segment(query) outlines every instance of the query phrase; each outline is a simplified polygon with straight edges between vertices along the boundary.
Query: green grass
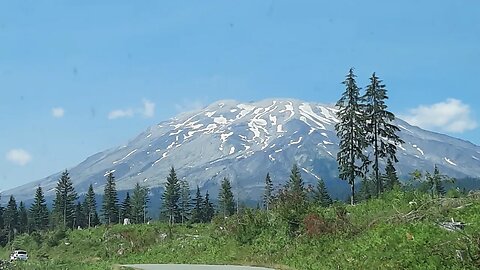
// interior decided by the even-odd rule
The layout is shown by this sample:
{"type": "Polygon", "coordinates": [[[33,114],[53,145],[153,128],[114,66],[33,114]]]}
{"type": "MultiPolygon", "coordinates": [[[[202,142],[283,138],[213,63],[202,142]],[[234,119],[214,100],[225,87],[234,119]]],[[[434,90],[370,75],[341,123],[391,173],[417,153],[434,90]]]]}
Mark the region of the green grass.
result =
{"type": "Polygon", "coordinates": [[[243,265],[271,266],[277,269],[478,269],[480,265],[480,199],[478,195],[465,198],[447,198],[432,200],[420,193],[405,193],[397,191],[386,194],[381,199],[375,199],[353,206],[343,206],[348,214],[342,218],[338,217],[338,208],[311,208],[309,212],[318,214],[325,223],[314,235],[308,235],[304,226],[298,235],[292,237],[288,232],[288,226],[277,214],[250,212],[240,218],[234,217],[227,220],[217,219],[211,224],[173,227],[173,238],[165,237],[169,227],[161,223],[138,225],[103,227],[85,230],[67,231],[66,235],[50,232],[37,237],[26,235],[18,236],[12,246],[0,250],[0,256],[7,259],[10,249],[16,247],[26,249],[30,256],[29,262],[16,265],[16,269],[112,269],[113,265],[140,263],[236,264],[243,265]],[[469,224],[463,232],[450,232],[438,226],[439,222],[448,221],[452,218],[469,224]],[[410,205],[409,201],[415,201],[417,205],[410,205]]]}

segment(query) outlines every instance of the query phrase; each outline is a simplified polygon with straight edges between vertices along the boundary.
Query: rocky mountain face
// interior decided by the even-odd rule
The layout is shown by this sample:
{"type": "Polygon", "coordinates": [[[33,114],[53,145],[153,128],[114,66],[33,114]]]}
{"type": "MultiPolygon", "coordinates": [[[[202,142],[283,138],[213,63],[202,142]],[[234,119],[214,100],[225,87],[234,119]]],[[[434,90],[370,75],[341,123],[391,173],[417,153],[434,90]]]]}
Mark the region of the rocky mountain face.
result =
{"type": "MultiPolygon", "coordinates": [[[[269,99],[257,102],[241,103],[232,100],[218,101],[199,111],[181,114],[174,118],[151,127],[123,146],[107,150],[93,155],[69,170],[77,192],[84,193],[92,182],[97,193],[102,193],[105,182],[105,176],[108,171],[114,171],[119,191],[131,189],[137,182],[155,189],[163,186],[170,168],[174,166],[179,177],[188,181],[192,190],[198,186],[216,196],[220,181],[225,177],[231,179],[234,193],[242,199],[258,200],[262,192],[265,175],[269,172],[275,184],[280,185],[287,181],[291,167],[295,162],[299,165],[305,182],[314,184],[320,177],[324,179],[330,192],[336,197],[344,193],[347,187],[346,183],[337,179],[338,172],[335,158],[338,150],[338,139],[335,134],[334,124],[338,121],[335,115],[336,110],[333,106],[290,99],[269,99]]],[[[480,177],[480,147],[469,142],[418,128],[396,118],[395,123],[401,130],[398,135],[406,142],[398,147],[399,164],[395,164],[399,174],[405,176],[415,169],[432,171],[436,163],[442,172],[454,177],[480,177]]],[[[5,192],[16,196],[18,200],[27,200],[33,197],[35,188],[39,185],[43,187],[47,196],[53,196],[59,173],[5,192]]]]}

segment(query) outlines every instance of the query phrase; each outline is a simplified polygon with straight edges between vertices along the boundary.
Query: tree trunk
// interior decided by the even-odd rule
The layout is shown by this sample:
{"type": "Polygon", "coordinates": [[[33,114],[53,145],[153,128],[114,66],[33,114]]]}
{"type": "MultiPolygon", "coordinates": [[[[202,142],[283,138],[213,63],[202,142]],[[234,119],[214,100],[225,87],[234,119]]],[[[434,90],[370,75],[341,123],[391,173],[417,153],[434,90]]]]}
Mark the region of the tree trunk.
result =
{"type": "Polygon", "coordinates": [[[355,204],[354,195],[354,181],[351,181],[350,186],[351,184],[351,205],[354,205],[355,204]]]}

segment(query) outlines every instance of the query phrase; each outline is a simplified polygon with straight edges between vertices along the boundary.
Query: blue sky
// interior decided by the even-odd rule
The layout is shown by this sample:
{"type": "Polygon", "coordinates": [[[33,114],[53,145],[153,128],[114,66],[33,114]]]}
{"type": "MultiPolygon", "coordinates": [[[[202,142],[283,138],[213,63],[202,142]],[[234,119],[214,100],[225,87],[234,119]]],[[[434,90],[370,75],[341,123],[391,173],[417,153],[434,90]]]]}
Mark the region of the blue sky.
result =
{"type": "Polygon", "coordinates": [[[289,97],[326,103],[335,103],[343,89],[340,83],[350,67],[355,67],[360,86],[364,86],[372,72],[376,71],[387,85],[390,97],[389,106],[392,111],[419,126],[445,133],[480,144],[478,127],[480,90],[477,85],[480,57],[480,1],[279,1],[273,0],[229,1],[114,1],[0,1],[0,122],[2,127],[0,145],[0,190],[4,190],[48,175],[73,166],[95,153],[124,143],[148,127],[184,111],[198,108],[220,99],[247,101],[273,97],[289,97]]]}

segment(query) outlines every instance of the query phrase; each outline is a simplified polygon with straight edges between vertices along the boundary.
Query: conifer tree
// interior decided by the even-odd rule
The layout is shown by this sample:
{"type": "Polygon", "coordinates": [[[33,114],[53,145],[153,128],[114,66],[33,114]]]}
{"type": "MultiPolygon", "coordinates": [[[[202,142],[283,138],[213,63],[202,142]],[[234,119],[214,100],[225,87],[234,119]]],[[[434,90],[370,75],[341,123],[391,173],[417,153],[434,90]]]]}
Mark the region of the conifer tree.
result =
{"type": "Polygon", "coordinates": [[[206,223],[211,222],[215,214],[215,210],[213,204],[210,200],[208,191],[207,191],[205,196],[205,200],[203,201],[203,205],[202,209],[203,213],[203,219],[202,221],[206,223]]]}
{"type": "Polygon", "coordinates": [[[317,186],[315,191],[314,192],[314,202],[318,205],[323,206],[321,207],[326,207],[330,206],[333,202],[330,196],[323,180],[321,179],[319,179],[317,183],[317,186]]]}
{"type": "Polygon", "coordinates": [[[432,198],[436,196],[441,197],[445,195],[446,191],[443,185],[443,182],[453,182],[453,179],[448,177],[448,176],[441,174],[437,166],[438,165],[435,165],[433,175],[427,173],[427,179],[430,185],[431,192],[432,196],[432,198]]]}
{"type": "Polygon", "coordinates": [[[127,219],[125,218],[131,219],[132,213],[132,206],[130,196],[128,191],[122,204],[121,209],[121,220],[127,219]]]}
{"type": "Polygon", "coordinates": [[[193,207],[192,211],[191,222],[194,223],[199,223],[203,221],[203,205],[204,201],[200,191],[200,189],[198,185],[197,186],[195,197],[192,202],[193,207]]]}
{"type": "Polygon", "coordinates": [[[56,196],[54,200],[54,207],[53,211],[54,215],[57,225],[61,225],[65,228],[72,228],[74,220],[75,212],[75,202],[78,198],[77,194],[74,189],[73,184],[70,178],[67,169],[62,174],[57,184],[56,189],[56,196]]]}
{"type": "Polygon", "coordinates": [[[265,188],[264,192],[263,201],[264,208],[268,211],[269,211],[271,202],[272,202],[273,196],[273,184],[269,174],[268,172],[265,179],[265,188]]]}
{"type": "MultiPolygon", "coordinates": [[[[5,210],[1,203],[0,204],[0,246],[2,246],[2,247],[6,245],[8,240],[7,237],[8,237],[5,229],[4,222],[4,214],[5,210]]],[[[0,195],[0,203],[1,201],[1,193],[0,195]]]]}
{"type": "Polygon", "coordinates": [[[362,100],[359,93],[360,89],[356,84],[353,68],[351,68],[345,80],[342,82],[345,86],[345,91],[336,104],[338,111],[336,114],[340,121],[335,126],[338,138],[340,139],[339,148],[337,155],[337,160],[339,168],[339,178],[343,180],[347,180],[351,188],[351,196],[350,201],[353,206],[355,201],[354,197],[355,193],[355,181],[356,177],[363,177],[368,167],[368,159],[363,150],[367,147],[367,143],[365,139],[366,131],[364,115],[362,104],[362,100]]]}
{"type": "Polygon", "coordinates": [[[107,176],[107,179],[104,191],[102,207],[103,217],[107,225],[112,224],[118,223],[119,219],[119,213],[118,198],[115,181],[115,178],[112,171],[110,171],[107,176]]]}
{"type": "Polygon", "coordinates": [[[387,161],[387,165],[385,169],[385,173],[384,177],[385,181],[385,189],[387,190],[391,190],[396,186],[400,186],[400,182],[395,168],[391,160],[389,158],[387,161]]]}
{"type": "Polygon", "coordinates": [[[370,79],[370,85],[367,86],[365,94],[362,99],[366,101],[365,108],[365,116],[367,120],[367,144],[372,147],[374,160],[373,162],[374,180],[376,184],[376,192],[377,198],[384,188],[384,184],[380,174],[379,159],[386,158],[395,162],[397,162],[396,153],[396,144],[404,143],[396,133],[400,130],[398,127],[391,123],[395,118],[394,114],[388,111],[385,102],[388,98],[385,86],[379,78],[373,73],[370,79]]]}
{"type": "Polygon", "coordinates": [[[31,226],[32,231],[43,231],[47,229],[49,225],[49,212],[43,192],[42,188],[39,186],[36,190],[34,201],[30,208],[31,226]]]}
{"type": "Polygon", "coordinates": [[[188,182],[184,180],[180,181],[180,197],[179,210],[182,224],[188,220],[190,215],[190,211],[191,207],[190,202],[191,201],[190,190],[188,182]]]}
{"type": "Polygon", "coordinates": [[[292,196],[297,197],[298,197],[298,199],[302,201],[306,201],[306,194],[303,180],[302,178],[298,167],[297,164],[294,164],[291,170],[291,173],[289,179],[286,186],[288,191],[292,196]]]}
{"type": "Polygon", "coordinates": [[[7,232],[8,236],[8,242],[11,242],[14,238],[15,235],[18,230],[18,225],[19,217],[17,208],[17,204],[15,198],[11,195],[10,198],[4,213],[4,226],[7,232]]]}
{"type": "Polygon", "coordinates": [[[94,222],[94,218],[96,214],[98,219],[97,207],[95,193],[92,184],[90,184],[87,192],[84,199],[83,205],[83,209],[85,216],[85,227],[89,228],[100,224],[98,222],[94,222]]]}
{"type": "Polygon", "coordinates": [[[233,215],[235,212],[235,207],[234,196],[233,196],[231,184],[228,178],[224,177],[223,181],[222,181],[218,199],[219,203],[220,211],[223,215],[225,217],[233,215]]]}
{"type": "Polygon", "coordinates": [[[139,182],[138,184],[137,182],[133,191],[132,200],[132,221],[137,224],[144,223],[146,222],[147,211],[148,195],[148,188],[140,186],[139,182]]]}
{"type": "Polygon", "coordinates": [[[21,201],[18,208],[18,233],[22,234],[24,233],[28,233],[29,223],[28,217],[28,213],[24,203],[21,201]]]}
{"type": "Polygon", "coordinates": [[[169,175],[165,184],[165,189],[164,193],[162,197],[163,201],[163,212],[166,217],[168,217],[168,221],[170,225],[174,224],[180,215],[179,210],[180,191],[181,189],[179,181],[175,172],[174,167],[172,167],[170,171],[169,175]]]}

